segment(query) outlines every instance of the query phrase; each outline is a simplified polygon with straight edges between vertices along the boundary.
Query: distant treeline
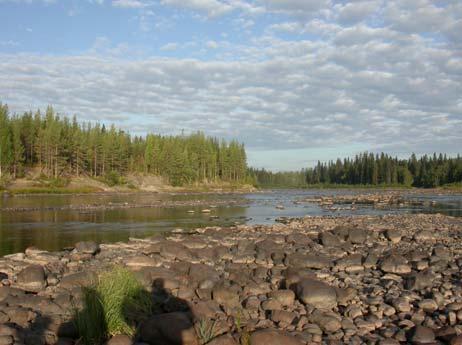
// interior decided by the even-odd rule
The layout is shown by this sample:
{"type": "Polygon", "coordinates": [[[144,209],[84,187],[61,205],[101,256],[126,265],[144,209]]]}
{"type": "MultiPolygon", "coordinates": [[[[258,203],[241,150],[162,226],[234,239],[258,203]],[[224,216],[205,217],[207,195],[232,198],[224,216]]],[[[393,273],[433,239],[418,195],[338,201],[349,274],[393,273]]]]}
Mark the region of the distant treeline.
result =
{"type": "Polygon", "coordinates": [[[40,112],[27,112],[21,115],[10,115],[7,106],[0,103],[0,177],[8,175],[14,178],[24,176],[26,168],[38,167],[43,175],[54,178],[65,176],[84,176],[101,177],[113,174],[125,175],[129,173],[140,173],[153,174],[165,177],[174,185],[190,184],[196,182],[216,182],[223,181],[237,183],[243,182],[247,177],[246,151],[243,144],[233,141],[228,143],[211,137],[207,137],[201,132],[186,136],[165,136],[149,134],[145,136],[132,136],[128,133],[113,126],[106,128],[103,124],[79,123],[76,118],[58,116],[50,106],[44,114],[40,112]]]}
{"type": "Polygon", "coordinates": [[[349,185],[396,186],[401,185],[427,188],[462,182],[462,159],[459,155],[455,157],[448,157],[442,154],[425,155],[418,158],[413,153],[409,159],[398,159],[383,153],[375,155],[367,152],[358,155],[353,159],[347,158],[343,160],[339,159],[325,163],[320,162],[313,168],[303,169],[297,172],[273,172],[262,169],[261,170],[251,169],[251,173],[260,187],[302,187],[312,185],[349,185]]]}

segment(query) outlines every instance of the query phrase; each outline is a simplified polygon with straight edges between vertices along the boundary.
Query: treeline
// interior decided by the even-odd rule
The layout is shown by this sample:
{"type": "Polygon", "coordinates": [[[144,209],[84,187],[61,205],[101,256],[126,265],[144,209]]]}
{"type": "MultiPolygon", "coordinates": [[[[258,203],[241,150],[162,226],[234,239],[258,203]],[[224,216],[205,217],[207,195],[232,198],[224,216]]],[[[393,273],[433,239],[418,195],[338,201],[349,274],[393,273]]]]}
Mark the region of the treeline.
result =
{"type": "Polygon", "coordinates": [[[343,160],[339,159],[325,163],[318,162],[316,166],[296,172],[274,172],[263,170],[251,170],[251,174],[255,177],[258,184],[263,187],[300,187],[314,185],[349,185],[396,186],[401,185],[427,188],[462,182],[462,159],[459,155],[455,157],[448,157],[442,154],[424,155],[418,158],[413,153],[409,159],[399,159],[383,153],[374,155],[368,152],[356,155],[354,159],[347,158],[343,160]]]}
{"type": "Polygon", "coordinates": [[[102,177],[113,174],[124,175],[131,173],[140,173],[153,174],[166,177],[172,185],[182,185],[197,182],[216,182],[223,181],[237,183],[244,182],[247,176],[246,152],[243,144],[233,141],[228,143],[211,137],[207,137],[201,132],[186,136],[165,136],[149,134],[145,137],[132,135],[113,126],[107,128],[103,124],[79,123],[75,117],[71,118],[58,116],[50,106],[43,115],[39,109],[36,113],[28,112],[21,115],[10,115],[7,106],[0,104],[0,177],[8,174],[15,178],[24,176],[27,168],[38,167],[43,175],[54,178],[66,176],[81,176],[102,177]]]}

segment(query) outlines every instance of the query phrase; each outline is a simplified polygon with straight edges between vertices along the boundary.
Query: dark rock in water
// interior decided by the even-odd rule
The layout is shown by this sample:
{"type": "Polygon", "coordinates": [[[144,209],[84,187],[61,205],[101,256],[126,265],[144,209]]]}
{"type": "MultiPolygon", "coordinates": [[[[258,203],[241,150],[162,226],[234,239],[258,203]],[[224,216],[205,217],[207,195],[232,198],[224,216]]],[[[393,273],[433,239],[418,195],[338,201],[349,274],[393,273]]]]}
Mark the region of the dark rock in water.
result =
{"type": "Polygon", "coordinates": [[[421,326],[417,326],[414,330],[414,331],[411,337],[411,340],[413,344],[433,344],[435,341],[435,334],[433,330],[427,327],[421,326]]]}
{"type": "Polygon", "coordinates": [[[327,231],[320,233],[320,240],[323,245],[327,247],[340,247],[342,244],[341,240],[335,235],[332,233],[327,231]]]}
{"type": "Polygon", "coordinates": [[[300,345],[304,344],[301,341],[294,337],[279,331],[273,330],[260,330],[252,333],[250,340],[250,344],[255,345],[300,345]]]}
{"type": "Polygon", "coordinates": [[[75,244],[75,249],[78,253],[95,255],[100,249],[100,248],[98,244],[92,241],[83,241],[75,244]]]}
{"type": "Polygon", "coordinates": [[[307,304],[319,309],[329,309],[334,308],[337,304],[337,297],[335,289],[323,282],[318,280],[312,279],[303,279],[296,284],[295,288],[297,297],[305,304],[307,304]]]}
{"type": "Polygon", "coordinates": [[[141,324],[140,329],[140,337],[141,341],[151,344],[191,345],[199,345],[195,330],[188,314],[181,312],[175,312],[173,313],[169,313],[156,315],[141,324]]]}
{"type": "Polygon", "coordinates": [[[20,272],[18,274],[16,278],[16,284],[21,288],[25,290],[33,292],[37,292],[41,290],[46,287],[46,279],[45,272],[42,266],[36,265],[32,265],[25,268],[20,272]]]}

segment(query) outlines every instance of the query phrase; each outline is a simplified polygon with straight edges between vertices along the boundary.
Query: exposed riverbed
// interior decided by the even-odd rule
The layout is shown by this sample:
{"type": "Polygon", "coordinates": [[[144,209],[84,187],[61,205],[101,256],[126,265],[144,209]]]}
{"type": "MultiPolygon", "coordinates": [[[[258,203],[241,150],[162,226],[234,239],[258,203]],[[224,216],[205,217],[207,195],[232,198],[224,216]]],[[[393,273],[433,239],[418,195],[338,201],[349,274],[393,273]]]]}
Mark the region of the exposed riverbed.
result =
{"type": "Polygon", "coordinates": [[[178,228],[191,229],[207,226],[227,226],[237,224],[270,224],[280,217],[295,217],[325,215],[372,215],[410,213],[440,213],[453,216],[462,216],[462,194],[438,194],[434,192],[410,191],[399,192],[400,197],[413,202],[392,205],[356,204],[334,203],[328,207],[309,199],[324,198],[335,201],[339,197],[350,195],[376,194],[380,195],[386,192],[379,191],[323,190],[279,190],[247,194],[108,194],[82,195],[35,195],[6,197],[0,198],[0,256],[21,251],[30,246],[35,246],[48,250],[59,250],[82,240],[93,240],[99,242],[109,242],[124,241],[131,237],[141,237],[178,228]]]}

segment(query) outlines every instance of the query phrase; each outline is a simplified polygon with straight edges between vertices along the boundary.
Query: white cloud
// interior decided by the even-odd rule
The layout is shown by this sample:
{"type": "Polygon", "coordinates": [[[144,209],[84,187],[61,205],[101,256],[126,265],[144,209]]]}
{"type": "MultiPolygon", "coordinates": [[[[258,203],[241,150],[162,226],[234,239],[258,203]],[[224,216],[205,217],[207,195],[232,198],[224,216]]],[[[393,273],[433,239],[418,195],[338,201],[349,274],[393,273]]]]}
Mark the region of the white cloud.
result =
{"type": "Polygon", "coordinates": [[[185,8],[206,13],[209,17],[213,17],[220,16],[233,10],[233,7],[227,3],[215,0],[161,0],[161,3],[165,5],[176,6],[176,7],[185,8]]]}
{"type": "Polygon", "coordinates": [[[150,2],[138,0],[112,0],[112,6],[122,8],[126,8],[137,9],[144,8],[150,5],[150,2]]]}

